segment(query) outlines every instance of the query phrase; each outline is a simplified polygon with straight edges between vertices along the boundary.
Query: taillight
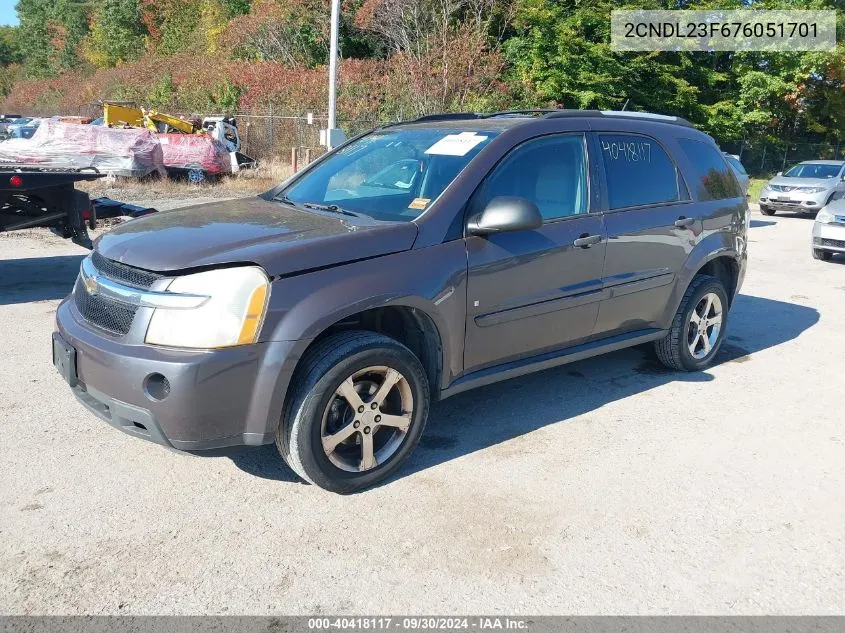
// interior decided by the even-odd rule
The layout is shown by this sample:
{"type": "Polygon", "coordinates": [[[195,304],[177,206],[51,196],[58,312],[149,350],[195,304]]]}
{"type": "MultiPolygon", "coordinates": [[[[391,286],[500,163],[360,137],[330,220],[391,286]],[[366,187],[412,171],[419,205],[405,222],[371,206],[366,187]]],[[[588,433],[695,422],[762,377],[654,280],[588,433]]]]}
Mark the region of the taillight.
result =
{"type": "Polygon", "coordinates": [[[19,175],[15,175],[11,177],[9,181],[11,186],[15,187],[19,187],[23,185],[23,180],[19,175]]]}

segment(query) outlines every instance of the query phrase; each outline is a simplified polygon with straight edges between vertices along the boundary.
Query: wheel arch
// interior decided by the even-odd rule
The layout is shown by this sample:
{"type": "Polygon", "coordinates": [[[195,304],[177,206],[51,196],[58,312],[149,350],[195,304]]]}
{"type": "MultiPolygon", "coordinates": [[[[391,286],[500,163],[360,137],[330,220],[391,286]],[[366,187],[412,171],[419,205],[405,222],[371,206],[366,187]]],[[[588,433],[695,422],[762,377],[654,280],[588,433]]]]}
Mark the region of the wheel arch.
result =
{"type": "Polygon", "coordinates": [[[322,318],[308,328],[307,335],[302,337],[296,353],[296,362],[290,384],[294,384],[296,373],[302,365],[302,358],[312,349],[326,338],[338,332],[354,330],[370,331],[382,334],[408,347],[417,357],[424,367],[430,386],[432,398],[438,399],[450,342],[444,337],[445,325],[436,311],[424,305],[424,300],[407,297],[403,300],[388,302],[373,296],[366,304],[357,304],[338,309],[322,318]]]}
{"type": "Polygon", "coordinates": [[[696,277],[703,274],[712,276],[721,281],[725,288],[731,306],[739,288],[744,271],[743,256],[733,246],[722,243],[717,248],[697,249],[691,254],[684,267],[678,274],[678,281],[667,305],[662,321],[662,327],[669,328],[686,291],[696,277]]]}
{"type": "Polygon", "coordinates": [[[360,330],[376,332],[393,339],[409,348],[417,357],[425,369],[433,397],[438,397],[444,359],[443,339],[435,318],[427,311],[418,306],[405,303],[390,304],[354,310],[342,315],[335,315],[333,322],[325,326],[311,341],[303,354],[327,337],[337,332],[349,330],[360,330]]]}

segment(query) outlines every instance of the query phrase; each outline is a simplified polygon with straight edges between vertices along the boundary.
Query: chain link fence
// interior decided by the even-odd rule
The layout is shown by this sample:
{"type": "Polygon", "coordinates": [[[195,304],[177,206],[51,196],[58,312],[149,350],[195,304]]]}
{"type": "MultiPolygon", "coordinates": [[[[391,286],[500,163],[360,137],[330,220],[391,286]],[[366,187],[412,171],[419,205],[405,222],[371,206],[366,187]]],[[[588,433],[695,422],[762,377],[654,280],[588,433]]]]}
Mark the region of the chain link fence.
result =
{"type": "MultiPolygon", "coordinates": [[[[311,157],[315,158],[325,151],[319,142],[319,131],[327,127],[327,117],[317,115],[293,115],[276,111],[269,107],[265,109],[242,110],[235,113],[242,140],[244,153],[259,159],[280,158],[289,162],[292,149],[297,149],[299,165],[303,163],[306,149],[311,157]]],[[[738,155],[749,174],[755,177],[767,178],[801,161],[822,159],[845,160],[845,141],[833,143],[786,142],[769,142],[744,140],[721,143],[721,148],[728,153],[738,155]]],[[[388,122],[375,120],[339,120],[338,125],[345,133],[348,138],[388,122]]]]}
{"type": "MultiPolygon", "coordinates": [[[[305,163],[307,154],[312,160],[325,151],[319,142],[320,130],[327,127],[327,117],[322,113],[296,112],[268,105],[224,113],[235,116],[241,137],[243,153],[260,160],[291,162],[294,149],[300,167],[305,163]]],[[[834,160],[845,160],[845,139],[831,143],[817,143],[800,141],[762,141],[750,140],[719,142],[722,151],[739,156],[748,173],[753,177],[767,178],[801,161],[825,159],[834,160]]],[[[339,119],[337,124],[344,132],[348,138],[388,122],[372,119],[339,119]]],[[[92,103],[66,114],[95,118],[102,115],[102,107],[92,103]]],[[[164,108],[165,112],[188,119],[214,115],[216,113],[198,113],[164,108]]]]}
{"type": "Polygon", "coordinates": [[[722,150],[728,153],[738,155],[743,165],[749,174],[755,177],[768,178],[780,171],[785,171],[791,166],[802,161],[815,160],[845,160],[845,141],[833,143],[776,142],[746,141],[741,141],[720,144],[722,150]]]}
{"type": "MultiPolygon", "coordinates": [[[[328,127],[328,117],[317,115],[292,115],[274,112],[272,107],[260,110],[241,110],[234,113],[241,138],[243,153],[259,159],[279,157],[285,158],[290,156],[292,149],[296,149],[301,153],[308,149],[311,156],[316,157],[326,150],[320,145],[320,130],[328,127]]],[[[337,124],[344,132],[348,138],[385,123],[377,120],[338,120],[337,124]]]]}

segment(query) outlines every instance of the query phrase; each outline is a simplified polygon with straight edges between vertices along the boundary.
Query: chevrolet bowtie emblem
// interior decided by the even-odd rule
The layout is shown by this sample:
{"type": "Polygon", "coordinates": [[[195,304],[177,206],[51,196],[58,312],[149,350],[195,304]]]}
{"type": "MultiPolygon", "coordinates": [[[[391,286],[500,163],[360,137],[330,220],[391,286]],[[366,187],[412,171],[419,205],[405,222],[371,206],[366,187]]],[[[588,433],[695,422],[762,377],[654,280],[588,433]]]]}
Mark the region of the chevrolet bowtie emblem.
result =
{"type": "Polygon", "coordinates": [[[98,283],[96,277],[84,277],[84,285],[87,292],[91,295],[96,295],[98,291],[98,283]]]}

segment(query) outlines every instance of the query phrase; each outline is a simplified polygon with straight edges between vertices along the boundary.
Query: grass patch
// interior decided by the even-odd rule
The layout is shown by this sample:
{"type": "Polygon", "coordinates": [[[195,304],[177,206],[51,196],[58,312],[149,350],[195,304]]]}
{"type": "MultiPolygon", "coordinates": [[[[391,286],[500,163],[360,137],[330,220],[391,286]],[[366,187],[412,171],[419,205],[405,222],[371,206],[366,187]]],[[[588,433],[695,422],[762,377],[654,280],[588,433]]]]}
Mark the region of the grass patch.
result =
{"type": "Polygon", "coordinates": [[[759,199],[761,191],[763,187],[769,180],[767,177],[766,179],[760,178],[751,178],[748,191],[751,202],[757,202],[759,199]]]}
{"type": "Polygon", "coordinates": [[[198,197],[224,198],[239,197],[258,194],[273,188],[292,174],[290,163],[275,159],[260,162],[257,168],[244,170],[236,174],[197,184],[190,182],[186,179],[154,178],[137,179],[129,178],[105,178],[97,180],[77,183],[75,187],[88,193],[92,198],[101,197],[108,197],[118,200],[139,200],[180,199],[198,197]]]}

